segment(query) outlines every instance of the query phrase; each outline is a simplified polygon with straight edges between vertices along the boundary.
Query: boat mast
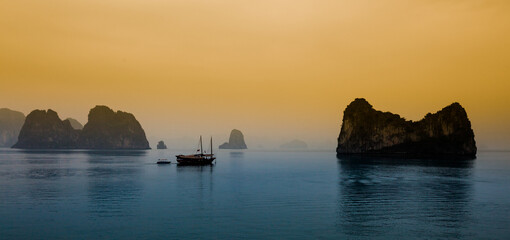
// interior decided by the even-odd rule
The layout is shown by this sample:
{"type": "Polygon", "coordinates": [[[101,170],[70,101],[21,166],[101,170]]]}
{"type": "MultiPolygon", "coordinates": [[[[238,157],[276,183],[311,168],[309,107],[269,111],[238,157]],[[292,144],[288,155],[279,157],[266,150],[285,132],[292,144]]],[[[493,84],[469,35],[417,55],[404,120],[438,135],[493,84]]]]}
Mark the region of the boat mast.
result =
{"type": "Polygon", "coordinates": [[[213,149],[212,138],[211,136],[210,145],[210,149],[211,147],[210,151],[211,157],[213,154],[213,149]]]}
{"type": "Polygon", "coordinates": [[[201,155],[203,155],[203,151],[202,140],[202,136],[200,136],[200,147],[201,155]]]}

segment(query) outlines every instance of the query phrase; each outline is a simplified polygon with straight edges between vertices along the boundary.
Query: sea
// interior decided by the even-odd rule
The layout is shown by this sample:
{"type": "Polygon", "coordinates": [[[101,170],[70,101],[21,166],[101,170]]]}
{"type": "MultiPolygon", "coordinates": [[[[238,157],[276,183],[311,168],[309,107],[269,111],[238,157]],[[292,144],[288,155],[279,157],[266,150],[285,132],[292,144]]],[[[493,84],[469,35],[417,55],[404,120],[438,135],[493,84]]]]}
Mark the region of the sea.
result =
{"type": "Polygon", "coordinates": [[[64,150],[60,151],[19,150],[0,148],[0,239],[321,239],[510,239],[510,152],[479,152],[475,160],[445,159],[409,159],[366,157],[337,157],[334,151],[218,151],[216,163],[208,166],[157,165],[156,160],[163,158],[176,162],[174,155],[187,152],[173,150],[111,151],[64,150]]]}

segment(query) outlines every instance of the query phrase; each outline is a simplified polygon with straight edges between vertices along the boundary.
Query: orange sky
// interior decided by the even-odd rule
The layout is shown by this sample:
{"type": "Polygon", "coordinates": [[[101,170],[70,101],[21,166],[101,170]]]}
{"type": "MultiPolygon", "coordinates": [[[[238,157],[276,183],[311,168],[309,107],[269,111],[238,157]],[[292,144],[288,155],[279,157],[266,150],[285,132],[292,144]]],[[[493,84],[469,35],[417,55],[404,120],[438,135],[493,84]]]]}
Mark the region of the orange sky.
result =
{"type": "Polygon", "coordinates": [[[56,110],[62,118],[73,117],[85,124],[89,109],[98,104],[134,113],[151,139],[195,139],[199,134],[212,135],[219,141],[227,140],[230,129],[237,128],[245,133],[249,145],[271,147],[296,138],[307,141],[311,147],[334,148],[344,107],[356,97],[364,97],[378,109],[393,112],[412,120],[418,120],[428,112],[434,112],[457,100],[465,107],[472,122],[479,148],[510,149],[510,1],[453,0],[449,1],[427,0],[348,1],[336,0],[309,1],[291,0],[226,1],[170,0],[18,0],[0,1],[0,106],[28,113],[35,108],[56,110]]]}

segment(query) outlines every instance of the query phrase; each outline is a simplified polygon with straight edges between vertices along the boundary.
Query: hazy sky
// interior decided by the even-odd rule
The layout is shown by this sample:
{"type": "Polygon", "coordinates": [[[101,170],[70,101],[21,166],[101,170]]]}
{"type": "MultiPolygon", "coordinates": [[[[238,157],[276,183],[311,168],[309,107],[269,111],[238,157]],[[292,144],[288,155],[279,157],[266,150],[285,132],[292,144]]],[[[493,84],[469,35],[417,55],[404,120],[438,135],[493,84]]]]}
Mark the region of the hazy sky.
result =
{"type": "Polygon", "coordinates": [[[226,140],[231,129],[238,128],[246,135],[248,145],[261,144],[265,138],[276,144],[297,138],[307,141],[311,146],[334,147],[340,128],[342,113],[347,104],[357,97],[364,97],[377,109],[393,112],[412,120],[419,120],[428,112],[435,112],[456,100],[466,108],[473,125],[479,148],[510,148],[510,1],[472,0],[384,0],[332,0],[208,1],[186,0],[179,1],[161,0],[0,0],[0,106],[28,113],[34,109],[55,109],[62,118],[73,117],[85,124],[89,109],[98,104],[134,113],[151,138],[176,139],[187,137],[194,139],[200,134],[213,135],[220,141],[226,140]]]}

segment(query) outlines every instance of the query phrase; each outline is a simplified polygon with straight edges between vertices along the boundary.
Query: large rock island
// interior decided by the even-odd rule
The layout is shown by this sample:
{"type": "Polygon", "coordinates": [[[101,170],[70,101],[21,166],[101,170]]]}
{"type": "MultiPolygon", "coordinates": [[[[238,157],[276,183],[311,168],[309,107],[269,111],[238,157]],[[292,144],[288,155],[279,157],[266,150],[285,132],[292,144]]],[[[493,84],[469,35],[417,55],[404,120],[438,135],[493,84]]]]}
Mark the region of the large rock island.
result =
{"type": "Polygon", "coordinates": [[[23,113],[5,108],[0,108],[0,147],[10,147],[15,144],[18,138],[19,133],[22,127],[25,120],[25,116],[23,113]]]}
{"type": "Polygon", "coordinates": [[[231,132],[229,139],[229,142],[226,142],[220,145],[219,148],[222,149],[247,149],[247,146],[244,140],[244,136],[243,136],[242,132],[236,129],[233,129],[231,132]]]}
{"type": "Polygon", "coordinates": [[[24,124],[19,134],[17,143],[12,148],[31,149],[67,149],[76,148],[78,138],[80,131],[73,128],[68,120],[62,121],[56,112],[50,109],[48,110],[34,110],[27,116],[24,124]]]}
{"type": "Polygon", "coordinates": [[[87,149],[150,149],[149,144],[144,131],[142,127],[133,114],[120,111],[115,112],[107,106],[97,106],[90,110],[88,117],[88,122],[85,124],[78,140],[78,148],[87,149]]]}
{"type": "Polygon", "coordinates": [[[33,110],[27,117],[19,135],[18,141],[12,148],[31,149],[149,149],[149,144],[146,138],[144,131],[139,123],[132,114],[119,111],[115,112],[106,106],[97,106],[90,110],[87,123],[82,130],[76,129],[72,126],[70,120],[61,120],[56,112],[51,109],[47,111],[41,110],[33,110]]]}
{"type": "Polygon", "coordinates": [[[348,105],[344,112],[343,121],[338,141],[337,154],[397,154],[423,156],[456,156],[475,157],[477,150],[471,125],[465,110],[459,103],[454,103],[433,114],[428,114],[421,120],[416,122],[408,121],[396,114],[376,110],[364,99],[358,98],[348,105]]]}

